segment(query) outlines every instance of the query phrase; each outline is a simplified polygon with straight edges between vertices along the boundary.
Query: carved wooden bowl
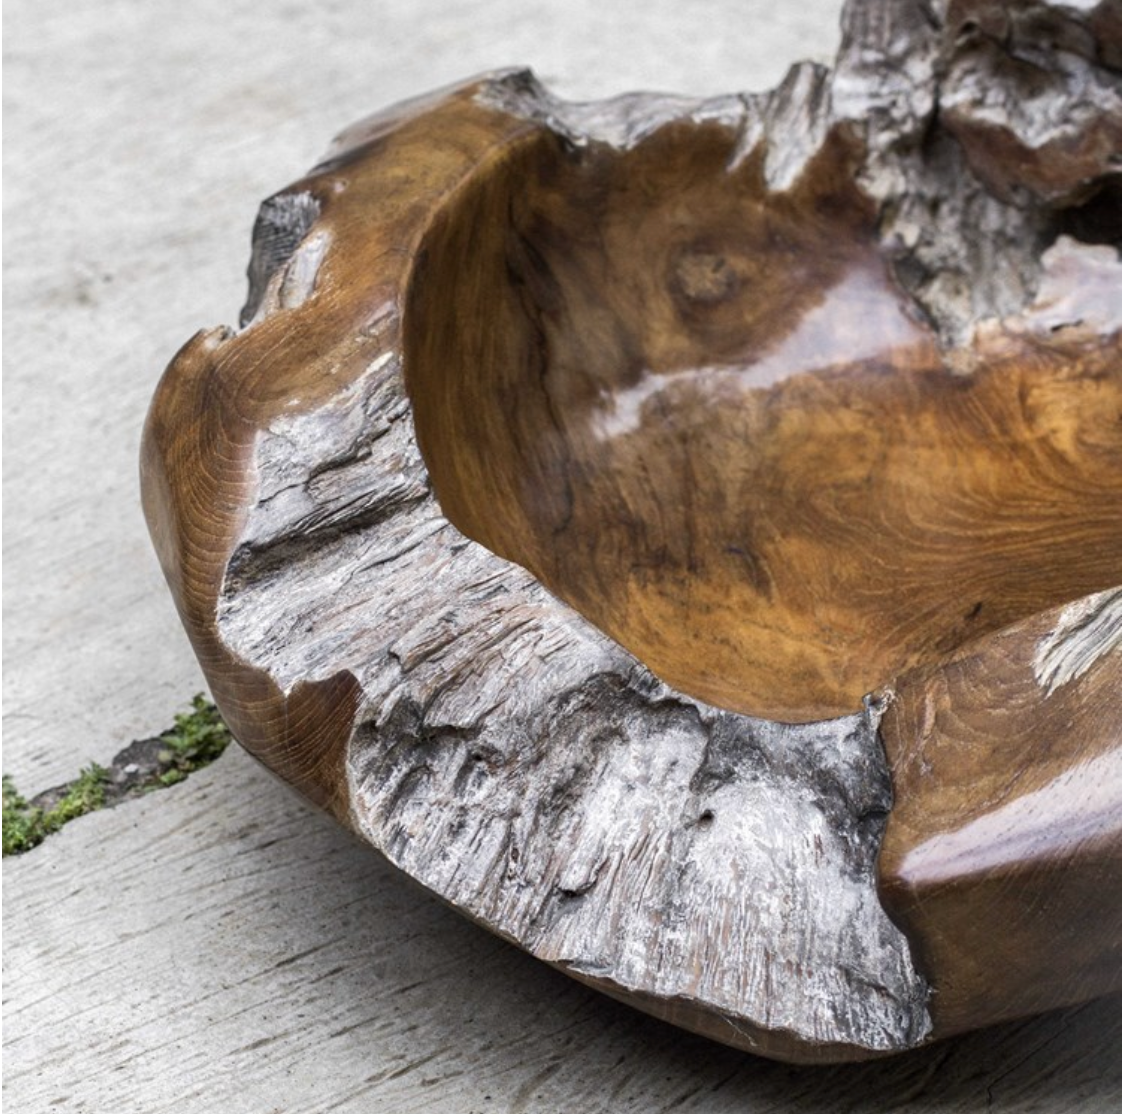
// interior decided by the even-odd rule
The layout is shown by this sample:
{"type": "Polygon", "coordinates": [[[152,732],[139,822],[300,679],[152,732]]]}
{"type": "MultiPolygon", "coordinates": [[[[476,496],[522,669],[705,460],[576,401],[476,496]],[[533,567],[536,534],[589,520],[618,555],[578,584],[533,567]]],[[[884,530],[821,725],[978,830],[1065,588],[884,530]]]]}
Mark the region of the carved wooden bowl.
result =
{"type": "MultiPolygon", "coordinates": [[[[1019,218],[990,230],[983,214],[1006,208],[965,168],[957,186],[919,173],[902,196],[974,198],[940,231],[1030,255],[1030,282],[1009,312],[987,313],[923,281],[932,256],[905,245],[908,201],[894,212],[876,184],[897,155],[825,98],[826,73],[800,66],[776,94],[698,102],[641,96],[585,107],[554,102],[526,73],[499,74],[388,112],[346,133],[323,164],[261,208],[242,329],[200,332],[173,361],[154,399],[143,446],[144,509],[179,609],[221,709],[245,747],[431,890],[482,924],[589,984],[692,1029],[769,1056],[815,1061],[866,1057],[1114,990],[1119,980],[1120,675],[1119,257],[1076,234],[1024,239],[1019,218]]],[[[1105,185],[1081,179],[1069,202],[1092,224],[1105,185]]],[[[1006,309],[993,267],[966,270],[1006,309]]]]}

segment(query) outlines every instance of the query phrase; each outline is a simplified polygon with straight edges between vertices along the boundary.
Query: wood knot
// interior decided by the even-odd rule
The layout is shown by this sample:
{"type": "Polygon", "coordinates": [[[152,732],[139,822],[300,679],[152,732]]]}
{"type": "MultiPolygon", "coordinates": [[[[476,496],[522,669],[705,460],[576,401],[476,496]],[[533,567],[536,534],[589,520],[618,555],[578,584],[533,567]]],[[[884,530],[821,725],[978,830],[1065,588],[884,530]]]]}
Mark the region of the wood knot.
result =
{"type": "Polygon", "coordinates": [[[699,304],[709,305],[731,299],[741,284],[739,276],[725,255],[710,250],[690,249],[679,257],[674,267],[673,292],[675,296],[699,304]]]}

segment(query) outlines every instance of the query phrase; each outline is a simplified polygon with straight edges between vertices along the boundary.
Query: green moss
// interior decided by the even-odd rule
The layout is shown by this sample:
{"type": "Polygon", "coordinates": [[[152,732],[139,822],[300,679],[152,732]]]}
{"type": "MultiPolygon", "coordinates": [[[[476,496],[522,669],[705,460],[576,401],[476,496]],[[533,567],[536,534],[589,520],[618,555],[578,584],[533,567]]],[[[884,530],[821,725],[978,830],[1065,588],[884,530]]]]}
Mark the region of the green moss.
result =
{"type": "Polygon", "coordinates": [[[20,794],[9,776],[3,777],[3,855],[16,854],[31,849],[71,820],[102,807],[105,802],[105,788],[109,771],[96,764],[92,764],[82,770],[78,778],[67,786],[64,795],[53,805],[46,809],[29,804],[20,794]]]}
{"type": "Polygon", "coordinates": [[[119,754],[109,768],[94,764],[85,767],[74,781],[26,801],[8,775],[3,776],[3,855],[18,854],[33,848],[72,819],[130,797],[178,783],[194,771],[208,765],[222,754],[232,737],[215,706],[200,693],[191,701],[191,711],[174,716],[174,725],[156,738],[132,744],[119,754]]]}
{"type": "Polygon", "coordinates": [[[28,849],[41,841],[43,837],[39,832],[41,821],[41,810],[32,810],[25,799],[19,793],[9,775],[3,775],[3,787],[2,850],[4,856],[28,849]]]}
{"type": "Polygon", "coordinates": [[[192,699],[192,711],[174,716],[174,727],[163,733],[161,738],[168,747],[170,769],[159,777],[163,785],[173,784],[194,770],[209,764],[222,754],[232,737],[217,708],[200,693],[192,699]],[[174,771],[181,776],[169,779],[174,771]]]}

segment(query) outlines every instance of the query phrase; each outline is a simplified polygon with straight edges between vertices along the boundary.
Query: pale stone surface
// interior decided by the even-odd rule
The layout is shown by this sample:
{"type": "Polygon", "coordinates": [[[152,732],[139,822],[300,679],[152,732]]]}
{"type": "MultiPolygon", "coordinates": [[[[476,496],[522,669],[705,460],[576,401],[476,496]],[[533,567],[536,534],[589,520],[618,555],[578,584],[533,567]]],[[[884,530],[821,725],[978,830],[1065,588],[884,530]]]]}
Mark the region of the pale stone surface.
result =
{"type": "MultiPolygon", "coordinates": [[[[259,201],[308,168],[341,126],[394,101],[500,65],[529,64],[562,96],[599,97],[638,87],[704,94],[769,87],[797,57],[828,58],[837,39],[835,0],[792,5],[733,3],[675,7],[593,0],[280,4],[105,0],[56,5],[14,0],[6,6],[5,250],[5,767],[29,794],[71,776],[89,759],[106,761],[125,741],[162,730],[202,683],[152,558],[138,507],[135,455],[144,411],[162,366],[198,327],[234,322],[243,297],[250,228],[259,201]]],[[[763,1062],[684,1035],[568,982],[414,891],[369,851],[308,810],[239,752],[173,790],[76,823],[24,858],[4,862],[5,1098],[16,1111],[453,1111],[885,1111],[911,1101],[917,1110],[1098,1111],[1113,1109],[1119,1089],[1119,1007],[1105,1002],[862,1068],[803,1071],[763,1062]]]]}

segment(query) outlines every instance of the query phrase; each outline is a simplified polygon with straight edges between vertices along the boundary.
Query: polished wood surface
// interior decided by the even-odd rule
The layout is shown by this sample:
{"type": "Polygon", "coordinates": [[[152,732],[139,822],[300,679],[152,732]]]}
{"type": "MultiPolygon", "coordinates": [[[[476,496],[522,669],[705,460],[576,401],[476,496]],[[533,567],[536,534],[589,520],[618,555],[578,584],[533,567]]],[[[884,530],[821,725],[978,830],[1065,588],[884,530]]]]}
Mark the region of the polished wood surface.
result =
{"type": "MultiPolygon", "coordinates": [[[[896,681],[881,733],[892,766],[895,800],[878,862],[883,901],[914,942],[934,990],[931,1006],[938,1031],[954,1032],[1109,992],[1120,980],[1122,781],[1122,657],[1118,644],[1093,657],[1077,675],[1055,675],[1051,654],[1063,614],[1054,610],[962,647],[939,666],[915,670],[896,681]]],[[[1119,619],[1120,597],[1115,592],[1102,605],[1119,619]]],[[[1100,612],[1095,605],[1079,617],[1091,625],[1100,612]]]]}
{"type": "Polygon", "coordinates": [[[730,171],[731,132],[684,125],[664,129],[622,155],[607,152],[577,163],[548,135],[513,154],[504,174],[485,176],[443,212],[427,239],[405,314],[406,371],[421,447],[445,513],[464,532],[525,567],[675,687],[722,707],[775,719],[805,721],[852,712],[861,696],[908,668],[940,660],[959,644],[1040,610],[1120,582],[1119,337],[1061,338],[1023,323],[968,350],[959,374],[950,370],[919,310],[895,287],[875,237],[876,217],[853,184],[854,158],[845,142],[830,143],[787,193],[768,193],[755,156],[730,171]]]}

